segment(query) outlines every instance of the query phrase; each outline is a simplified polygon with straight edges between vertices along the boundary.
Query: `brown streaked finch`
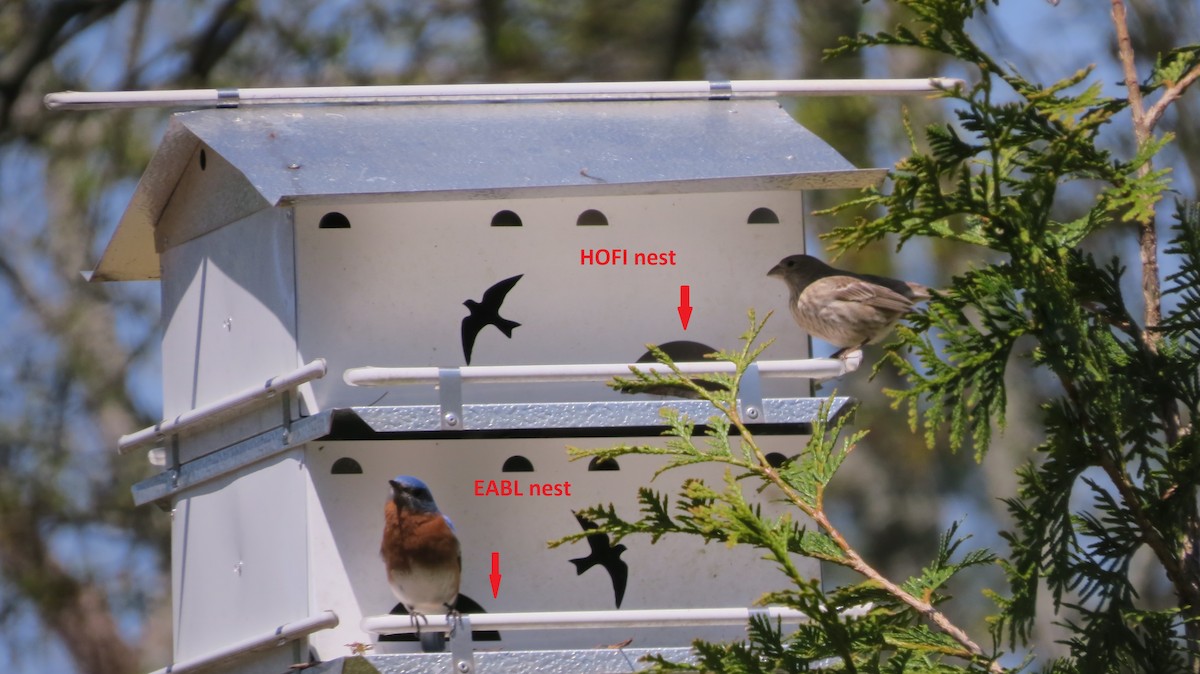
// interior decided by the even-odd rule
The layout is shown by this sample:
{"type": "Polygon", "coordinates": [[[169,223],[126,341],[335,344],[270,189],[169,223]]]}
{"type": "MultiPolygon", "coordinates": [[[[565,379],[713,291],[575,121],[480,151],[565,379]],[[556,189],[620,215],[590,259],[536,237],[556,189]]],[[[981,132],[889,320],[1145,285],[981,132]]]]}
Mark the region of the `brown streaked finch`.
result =
{"type": "Polygon", "coordinates": [[[797,324],[808,333],[840,348],[832,357],[841,357],[867,344],[879,342],[887,336],[896,322],[913,308],[916,303],[930,298],[931,290],[921,284],[868,274],[860,274],[835,268],[812,256],[799,254],[786,257],[768,272],[768,276],[778,277],[786,283],[790,292],[789,307],[797,324]]]}

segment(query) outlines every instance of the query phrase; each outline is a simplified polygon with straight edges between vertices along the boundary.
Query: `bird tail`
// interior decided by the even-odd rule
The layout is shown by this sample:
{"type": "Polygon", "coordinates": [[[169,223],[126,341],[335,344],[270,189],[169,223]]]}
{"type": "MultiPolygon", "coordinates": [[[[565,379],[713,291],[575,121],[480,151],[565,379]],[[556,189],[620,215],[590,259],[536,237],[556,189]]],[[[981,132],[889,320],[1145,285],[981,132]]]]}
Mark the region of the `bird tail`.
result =
{"type": "Polygon", "coordinates": [[[500,329],[506,337],[512,338],[512,330],[521,325],[521,324],[517,322],[502,318],[499,318],[495,323],[496,327],[500,329]]]}
{"type": "Polygon", "coordinates": [[[420,640],[423,652],[432,653],[444,652],[446,643],[445,633],[432,631],[428,631],[420,633],[420,640]]]}
{"type": "Polygon", "coordinates": [[[568,560],[573,564],[574,564],[577,570],[577,575],[582,575],[583,573],[597,564],[596,560],[590,557],[583,558],[579,558],[568,560]]]}

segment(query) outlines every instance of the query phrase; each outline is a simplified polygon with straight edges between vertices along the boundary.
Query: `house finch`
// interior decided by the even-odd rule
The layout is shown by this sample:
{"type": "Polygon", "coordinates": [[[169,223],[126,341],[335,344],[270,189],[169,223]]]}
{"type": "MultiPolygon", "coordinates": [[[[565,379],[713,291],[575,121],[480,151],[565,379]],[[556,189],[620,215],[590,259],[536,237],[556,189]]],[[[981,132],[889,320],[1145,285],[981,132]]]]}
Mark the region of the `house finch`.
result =
{"type": "Polygon", "coordinates": [[[808,333],[840,348],[833,357],[840,357],[867,344],[881,341],[901,317],[912,309],[915,303],[930,298],[931,290],[921,284],[837,269],[809,255],[800,254],[786,257],[769,271],[767,275],[781,278],[790,290],[789,306],[797,324],[808,333]]]}

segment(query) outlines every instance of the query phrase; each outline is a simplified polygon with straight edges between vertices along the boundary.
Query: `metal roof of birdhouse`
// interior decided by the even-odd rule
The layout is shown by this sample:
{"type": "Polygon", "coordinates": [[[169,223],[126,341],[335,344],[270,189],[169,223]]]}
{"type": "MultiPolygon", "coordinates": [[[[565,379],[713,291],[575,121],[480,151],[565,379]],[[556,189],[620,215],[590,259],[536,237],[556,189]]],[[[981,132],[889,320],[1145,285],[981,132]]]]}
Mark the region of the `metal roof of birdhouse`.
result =
{"type": "Polygon", "coordinates": [[[189,199],[192,208],[216,209],[231,221],[259,210],[307,200],[346,201],[458,200],[533,197],[841,188],[862,187],[882,180],[884,169],[857,169],[772,100],[627,101],[305,106],[273,106],[199,110],[175,114],[92,278],[99,280],[157,279],[164,242],[155,240],[155,228],[194,166],[227,164],[244,184],[233,190],[200,191],[189,199]]]}

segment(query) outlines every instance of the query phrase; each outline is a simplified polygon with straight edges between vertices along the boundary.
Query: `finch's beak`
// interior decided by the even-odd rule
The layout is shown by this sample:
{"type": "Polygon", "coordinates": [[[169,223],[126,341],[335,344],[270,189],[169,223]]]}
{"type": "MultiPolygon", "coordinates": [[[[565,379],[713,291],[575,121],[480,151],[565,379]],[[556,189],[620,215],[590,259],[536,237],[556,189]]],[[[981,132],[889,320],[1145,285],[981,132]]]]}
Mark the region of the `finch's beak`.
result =
{"type": "Polygon", "coordinates": [[[772,269],[768,272],[767,276],[784,276],[784,271],[782,265],[777,264],[771,268],[772,269]]]}

